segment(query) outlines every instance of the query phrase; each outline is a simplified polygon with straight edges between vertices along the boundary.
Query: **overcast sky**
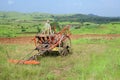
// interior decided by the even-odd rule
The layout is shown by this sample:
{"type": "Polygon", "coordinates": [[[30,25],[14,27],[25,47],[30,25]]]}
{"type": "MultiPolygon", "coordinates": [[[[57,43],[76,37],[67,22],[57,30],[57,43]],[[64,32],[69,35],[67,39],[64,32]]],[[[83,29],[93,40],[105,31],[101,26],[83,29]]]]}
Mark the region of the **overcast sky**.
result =
{"type": "Polygon", "coordinates": [[[120,0],[0,0],[0,11],[10,11],[27,12],[40,12],[44,13],[61,14],[72,14],[77,13],[88,14],[92,14],[90,13],[95,14],[101,16],[120,16],[120,0]]]}

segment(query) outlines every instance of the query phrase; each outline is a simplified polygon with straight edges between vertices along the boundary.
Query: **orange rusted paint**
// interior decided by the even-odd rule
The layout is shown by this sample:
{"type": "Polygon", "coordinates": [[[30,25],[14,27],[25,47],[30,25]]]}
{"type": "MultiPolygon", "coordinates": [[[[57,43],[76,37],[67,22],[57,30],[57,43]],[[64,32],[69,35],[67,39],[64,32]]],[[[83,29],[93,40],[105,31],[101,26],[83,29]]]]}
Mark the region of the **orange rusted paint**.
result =
{"type": "Polygon", "coordinates": [[[41,63],[35,60],[27,60],[29,61],[25,60],[15,60],[11,59],[7,61],[11,62],[9,63],[20,64],[31,64],[36,65],[41,63]]]}

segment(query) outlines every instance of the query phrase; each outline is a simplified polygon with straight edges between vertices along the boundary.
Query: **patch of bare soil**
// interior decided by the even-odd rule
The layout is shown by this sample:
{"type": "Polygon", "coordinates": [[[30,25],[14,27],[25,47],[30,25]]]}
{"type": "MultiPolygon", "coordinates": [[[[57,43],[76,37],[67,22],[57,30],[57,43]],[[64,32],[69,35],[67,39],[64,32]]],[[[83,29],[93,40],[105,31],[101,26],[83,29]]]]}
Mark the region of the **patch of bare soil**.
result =
{"type": "Polygon", "coordinates": [[[14,38],[0,38],[0,43],[3,44],[31,44],[29,43],[33,41],[31,40],[35,37],[16,37],[14,38]]]}
{"type": "MultiPolygon", "coordinates": [[[[27,37],[29,36],[25,37],[21,37],[9,38],[0,38],[0,44],[30,44],[31,43],[33,38],[35,37],[31,36],[27,37]]],[[[71,38],[72,39],[87,38],[96,38],[94,39],[102,38],[111,39],[120,37],[120,34],[82,34],[80,35],[72,35],[71,38]]]]}
{"type": "Polygon", "coordinates": [[[86,38],[104,38],[108,39],[120,37],[120,34],[82,34],[80,35],[72,35],[71,38],[73,39],[86,38]]]}

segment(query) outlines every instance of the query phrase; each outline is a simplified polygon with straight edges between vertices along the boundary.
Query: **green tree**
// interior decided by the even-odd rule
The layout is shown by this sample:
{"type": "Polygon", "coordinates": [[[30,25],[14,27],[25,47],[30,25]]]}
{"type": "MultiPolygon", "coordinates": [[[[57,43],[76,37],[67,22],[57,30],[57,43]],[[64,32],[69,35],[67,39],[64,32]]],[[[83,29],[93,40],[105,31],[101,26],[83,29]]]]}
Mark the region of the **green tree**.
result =
{"type": "Polygon", "coordinates": [[[51,29],[55,31],[55,28],[58,32],[59,31],[61,30],[60,26],[58,22],[53,22],[49,25],[51,25],[51,29]]]}
{"type": "Polygon", "coordinates": [[[21,31],[24,32],[27,30],[22,26],[21,27],[21,31]]]}
{"type": "Polygon", "coordinates": [[[37,28],[38,33],[42,32],[41,31],[41,29],[38,25],[37,28]]]}

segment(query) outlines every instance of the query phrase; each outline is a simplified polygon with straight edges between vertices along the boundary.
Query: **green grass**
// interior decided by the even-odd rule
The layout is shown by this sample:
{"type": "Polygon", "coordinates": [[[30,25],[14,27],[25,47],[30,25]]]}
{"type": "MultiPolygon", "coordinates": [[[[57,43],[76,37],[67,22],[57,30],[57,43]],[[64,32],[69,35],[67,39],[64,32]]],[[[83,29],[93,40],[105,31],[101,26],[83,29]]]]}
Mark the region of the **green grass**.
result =
{"type": "Polygon", "coordinates": [[[120,78],[120,53],[120,38],[116,38],[114,39],[109,40],[105,39],[82,39],[74,40],[72,41],[73,47],[73,54],[65,57],[55,56],[50,56],[42,57],[40,60],[40,65],[17,65],[9,63],[7,60],[6,54],[8,54],[14,59],[19,59],[27,53],[31,51],[35,47],[31,44],[26,44],[22,45],[14,44],[9,45],[1,44],[0,47],[0,79],[3,80],[34,80],[75,80],[73,79],[80,80],[119,80],[120,78]]]}
{"type": "Polygon", "coordinates": [[[120,34],[120,24],[114,24],[114,25],[110,23],[108,24],[104,24],[100,25],[94,24],[83,26],[79,29],[71,29],[71,32],[74,34],[120,34]]]}
{"type": "MultiPolygon", "coordinates": [[[[10,37],[25,36],[23,35],[30,36],[35,34],[28,34],[31,33],[36,33],[38,32],[37,27],[41,28],[41,31],[43,26],[44,26],[42,22],[38,23],[40,22],[34,22],[30,21],[32,22],[27,23],[29,22],[19,22],[21,23],[17,22],[9,22],[9,24],[5,23],[6,24],[1,24],[0,27],[0,37],[10,37]],[[22,26],[25,31],[22,31],[22,27],[21,29],[22,26]]],[[[71,29],[72,34],[120,34],[120,24],[111,24],[113,23],[103,24],[99,25],[94,23],[89,23],[90,24],[88,25],[87,25],[88,23],[86,22],[82,25],[82,24],[75,22],[71,23],[69,22],[59,22],[59,24],[64,25],[73,24],[77,24],[81,26],[81,28],[79,29],[74,29],[75,26],[74,25],[71,29]]]]}
{"type": "Polygon", "coordinates": [[[41,25],[37,25],[40,23],[33,23],[35,24],[31,23],[20,23],[22,24],[16,23],[12,23],[9,25],[5,25],[7,24],[1,25],[0,26],[0,37],[12,37],[25,36],[29,36],[34,35],[38,32],[37,27],[43,28],[42,27],[41,25]],[[21,28],[22,26],[23,28],[24,29],[21,28]],[[24,31],[21,30],[25,29],[24,30],[24,31]]]}

